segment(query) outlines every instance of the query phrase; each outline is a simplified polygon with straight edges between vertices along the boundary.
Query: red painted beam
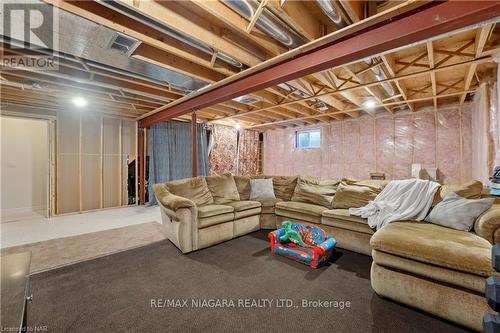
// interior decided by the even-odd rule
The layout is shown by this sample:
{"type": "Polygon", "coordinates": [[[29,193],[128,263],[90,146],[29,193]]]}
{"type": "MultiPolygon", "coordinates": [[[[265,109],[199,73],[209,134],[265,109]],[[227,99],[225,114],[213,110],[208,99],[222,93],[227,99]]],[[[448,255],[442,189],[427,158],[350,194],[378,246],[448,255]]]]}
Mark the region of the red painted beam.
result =
{"type": "Polygon", "coordinates": [[[197,117],[195,112],[193,112],[192,115],[191,125],[192,141],[192,177],[197,177],[198,174],[197,169],[197,117]]]}
{"type": "Polygon", "coordinates": [[[224,85],[209,89],[191,98],[157,112],[140,120],[140,127],[148,127],[155,123],[169,119],[246,94],[297,78],[368,57],[380,53],[433,37],[496,17],[500,15],[500,1],[471,1],[452,0],[443,2],[434,2],[416,11],[402,14],[401,17],[394,17],[388,20],[348,35],[343,38],[318,47],[295,57],[240,78],[224,85]]]}

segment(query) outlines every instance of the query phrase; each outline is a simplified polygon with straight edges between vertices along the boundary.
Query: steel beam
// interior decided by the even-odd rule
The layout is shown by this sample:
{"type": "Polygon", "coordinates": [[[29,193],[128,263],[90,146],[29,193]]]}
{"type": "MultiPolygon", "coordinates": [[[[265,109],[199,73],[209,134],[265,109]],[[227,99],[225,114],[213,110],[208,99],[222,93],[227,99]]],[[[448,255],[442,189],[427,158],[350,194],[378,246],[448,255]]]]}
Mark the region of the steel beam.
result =
{"type": "Polygon", "coordinates": [[[145,137],[144,132],[144,128],[138,128],[138,152],[139,182],[139,202],[140,206],[145,204],[145,176],[146,158],[144,141],[145,137]]]}
{"type": "Polygon", "coordinates": [[[368,24],[360,30],[352,26],[354,31],[341,38],[324,44],[318,39],[318,46],[310,48],[306,52],[256,71],[248,70],[249,75],[243,75],[236,80],[229,80],[224,84],[216,85],[188,98],[182,99],[159,109],[157,113],[152,114],[140,120],[140,127],[148,127],[154,123],[166,120],[246,94],[307,75],[338,66],[430,38],[477,23],[500,16],[500,1],[470,1],[451,0],[442,2],[435,1],[417,9],[391,18],[373,25],[368,24]]]}
{"type": "Polygon", "coordinates": [[[191,116],[192,116],[191,123],[192,143],[192,177],[197,177],[198,173],[197,168],[197,117],[196,112],[193,112],[191,116]]]}

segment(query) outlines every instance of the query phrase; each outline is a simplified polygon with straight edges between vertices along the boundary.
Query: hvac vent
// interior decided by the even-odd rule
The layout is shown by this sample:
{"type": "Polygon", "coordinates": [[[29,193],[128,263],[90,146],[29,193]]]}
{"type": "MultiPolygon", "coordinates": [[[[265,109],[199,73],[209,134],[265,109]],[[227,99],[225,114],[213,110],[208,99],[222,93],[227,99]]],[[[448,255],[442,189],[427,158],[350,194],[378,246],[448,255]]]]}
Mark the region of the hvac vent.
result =
{"type": "Polygon", "coordinates": [[[262,99],[249,95],[245,95],[232,99],[235,101],[246,104],[253,104],[263,100],[262,99]]]}
{"type": "Polygon", "coordinates": [[[111,40],[110,48],[118,51],[129,56],[131,55],[140,44],[140,41],[136,39],[120,33],[116,33],[115,37],[111,40]]]}

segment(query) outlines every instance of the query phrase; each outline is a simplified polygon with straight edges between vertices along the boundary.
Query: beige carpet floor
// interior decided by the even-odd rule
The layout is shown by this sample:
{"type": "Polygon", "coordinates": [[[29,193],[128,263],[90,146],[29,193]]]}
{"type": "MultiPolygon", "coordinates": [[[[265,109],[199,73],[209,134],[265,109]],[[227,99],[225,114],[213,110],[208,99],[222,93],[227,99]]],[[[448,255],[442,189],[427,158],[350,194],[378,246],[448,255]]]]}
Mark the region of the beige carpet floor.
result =
{"type": "Polygon", "coordinates": [[[32,251],[31,269],[31,273],[36,273],[71,264],[108,255],[154,243],[165,239],[161,231],[161,225],[156,222],[145,223],[91,233],[28,244],[1,249],[0,254],[4,255],[28,251],[32,251]]]}

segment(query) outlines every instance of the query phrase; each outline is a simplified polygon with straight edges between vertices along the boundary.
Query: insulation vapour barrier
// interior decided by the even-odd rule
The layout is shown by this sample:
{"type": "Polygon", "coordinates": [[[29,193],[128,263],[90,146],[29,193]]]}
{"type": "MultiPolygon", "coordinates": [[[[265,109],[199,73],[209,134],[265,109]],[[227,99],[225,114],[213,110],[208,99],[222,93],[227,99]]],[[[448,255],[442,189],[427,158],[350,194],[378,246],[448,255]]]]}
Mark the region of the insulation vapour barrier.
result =
{"type": "Polygon", "coordinates": [[[264,174],[290,175],[305,174],[324,178],[335,178],[350,177],[367,180],[372,172],[383,172],[387,179],[403,179],[411,177],[411,164],[420,163],[425,168],[438,168],[438,180],[444,183],[455,183],[470,180],[472,176],[472,150],[471,109],[467,106],[462,107],[451,107],[435,112],[431,110],[411,113],[401,113],[376,117],[366,116],[323,125],[305,127],[304,129],[312,129],[321,128],[321,148],[300,149],[296,147],[296,129],[272,130],[264,133],[264,174]]]}

